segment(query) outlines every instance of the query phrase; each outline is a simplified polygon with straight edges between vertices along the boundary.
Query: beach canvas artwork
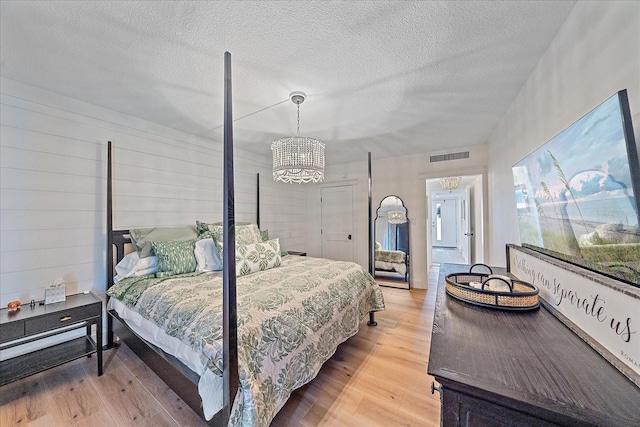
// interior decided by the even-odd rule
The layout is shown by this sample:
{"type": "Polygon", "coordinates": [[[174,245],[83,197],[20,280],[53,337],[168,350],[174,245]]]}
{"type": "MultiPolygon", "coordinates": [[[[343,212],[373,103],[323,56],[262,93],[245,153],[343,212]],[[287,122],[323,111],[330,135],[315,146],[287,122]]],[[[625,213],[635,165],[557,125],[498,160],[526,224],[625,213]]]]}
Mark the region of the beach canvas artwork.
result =
{"type": "Polygon", "coordinates": [[[640,287],[640,242],[638,206],[638,157],[625,93],[619,92],[588,113],[514,166],[513,173],[521,241],[522,245],[538,250],[640,287]]]}

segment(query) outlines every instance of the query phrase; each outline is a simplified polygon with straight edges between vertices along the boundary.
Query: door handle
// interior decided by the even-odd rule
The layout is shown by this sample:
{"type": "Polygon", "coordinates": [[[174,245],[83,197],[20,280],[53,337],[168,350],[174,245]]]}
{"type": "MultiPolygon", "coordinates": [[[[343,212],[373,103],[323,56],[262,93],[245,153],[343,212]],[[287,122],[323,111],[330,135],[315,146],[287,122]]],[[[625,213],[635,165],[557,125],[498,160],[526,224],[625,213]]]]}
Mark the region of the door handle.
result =
{"type": "Polygon", "coordinates": [[[350,233],[348,236],[348,240],[351,240],[352,239],[352,235],[350,233]]]}

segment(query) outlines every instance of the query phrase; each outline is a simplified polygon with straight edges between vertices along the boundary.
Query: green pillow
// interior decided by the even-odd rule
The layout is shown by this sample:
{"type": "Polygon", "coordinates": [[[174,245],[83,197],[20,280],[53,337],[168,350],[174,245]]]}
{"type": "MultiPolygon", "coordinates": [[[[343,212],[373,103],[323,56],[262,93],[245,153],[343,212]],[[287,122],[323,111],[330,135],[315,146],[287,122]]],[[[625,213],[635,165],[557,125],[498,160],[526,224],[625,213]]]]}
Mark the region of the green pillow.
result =
{"type": "Polygon", "coordinates": [[[261,238],[262,236],[262,241],[265,242],[269,240],[269,234],[268,230],[260,230],[261,238]]]}
{"type": "Polygon", "coordinates": [[[154,241],[174,241],[194,239],[198,236],[195,228],[192,224],[187,226],[169,227],[159,227],[149,228],[131,229],[130,234],[131,240],[140,258],[144,258],[153,255],[151,243],[154,241]]]}
{"type": "Polygon", "coordinates": [[[158,271],[155,277],[164,277],[179,274],[195,272],[197,264],[194,253],[196,239],[189,240],[169,241],[152,241],[151,245],[158,259],[158,271]]]}
{"type": "Polygon", "coordinates": [[[236,276],[241,276],[281,266],[281,260],[279,239],[278,238],[265,242],[246,245],[237,245],[236,250],[236,276]]]}

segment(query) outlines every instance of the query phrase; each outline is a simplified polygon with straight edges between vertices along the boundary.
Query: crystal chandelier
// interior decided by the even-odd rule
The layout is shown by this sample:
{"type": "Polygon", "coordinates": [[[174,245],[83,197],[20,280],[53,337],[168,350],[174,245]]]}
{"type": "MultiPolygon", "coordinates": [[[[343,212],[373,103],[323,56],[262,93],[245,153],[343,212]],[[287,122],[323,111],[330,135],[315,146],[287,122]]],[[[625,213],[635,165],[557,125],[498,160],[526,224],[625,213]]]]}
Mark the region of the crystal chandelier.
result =
{"type": "Polygon", "coordinates": [[[387,221],[392,224],[402,224],[407,222],[406,212],[404,211],[389,211],[387,214],[387,221]]]}
{"type": "Polygon", "coordinates": [[[284,137],[272,142],[271,147],[273,155],[273,175],[274,181],[281,181],[287,183],[306,183],[313,182],[315,183],[323,181],[324,177],[325,155],[324,157],[325,144],[315,139],[300,136],[300,104],[305,101],[306,95],[302,92],[292,92],[289,96],[292,102],[297,105],[297,136],[284,137]]]}
{"type": "Polygon", "coordinates": [[[459,176],[457,177],[440,178],[440,183],[442,188],[449,191],[450,192],[458,187],[461,181],[462,177],[459,176]]]}

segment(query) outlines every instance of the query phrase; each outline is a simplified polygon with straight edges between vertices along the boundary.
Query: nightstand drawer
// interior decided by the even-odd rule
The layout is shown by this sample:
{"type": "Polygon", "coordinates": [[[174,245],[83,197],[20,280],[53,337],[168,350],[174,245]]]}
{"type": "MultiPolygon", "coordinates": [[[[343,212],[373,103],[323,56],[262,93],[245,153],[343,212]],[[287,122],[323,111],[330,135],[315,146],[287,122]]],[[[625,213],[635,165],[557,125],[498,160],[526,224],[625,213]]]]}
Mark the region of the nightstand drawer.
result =
{"type": "Polygon", "coordinates": [[[5,324],[2,324],[0,328],[0,343],[5,343],[17,339],[22,338],[25,334],[25,321],[17,321],[9,323],[5,324]]]}
{"type": "Polygon", "coordinates": [[[93,318],[101,315],[101,308],[99,304],[94,305],[84,306],[71,309],[57,311],[53,313],[26,320],[25,325],[25,333],[29,335],[54,329],[59,328],[93,318]]]}

